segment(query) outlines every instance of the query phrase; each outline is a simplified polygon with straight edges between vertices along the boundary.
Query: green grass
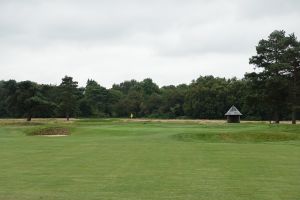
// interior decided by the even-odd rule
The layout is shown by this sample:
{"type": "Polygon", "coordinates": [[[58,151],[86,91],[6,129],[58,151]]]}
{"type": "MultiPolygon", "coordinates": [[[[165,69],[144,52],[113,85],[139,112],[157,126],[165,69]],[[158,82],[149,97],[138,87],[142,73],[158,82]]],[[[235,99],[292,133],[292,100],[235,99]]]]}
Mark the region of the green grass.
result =
{"type": "Polygon", "coordinates": [[[230,200],[295,200],[300,199],[300,125],[271,125],[259,123],[229,124],[164,123],[160,122],[124,122],[117,120],[85,120],[77,121],[73,123],[65,123],[53,121],[42,121],[32,125],[19,122],[10,123],[0,123],[0,200],[25,200],[52,199],[65,200],[100,199],[157,200],[161,199],[230,200]],[[71,132],[70,136],[53,138],[27,135],[39,129],[58,126],[68,128],[71,132]]]}

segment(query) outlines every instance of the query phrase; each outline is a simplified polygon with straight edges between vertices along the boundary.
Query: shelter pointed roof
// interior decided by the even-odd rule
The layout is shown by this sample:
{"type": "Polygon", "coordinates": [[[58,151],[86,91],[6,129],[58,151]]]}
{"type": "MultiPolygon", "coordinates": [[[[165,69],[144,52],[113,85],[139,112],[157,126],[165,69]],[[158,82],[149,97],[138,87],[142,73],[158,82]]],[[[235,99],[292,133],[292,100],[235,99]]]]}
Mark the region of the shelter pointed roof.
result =
{"type": "Polygon", "coordinates": [[[228,116],[236,115],[241,116],[242,115],[238,109],[234,106],[232,106],[225,115],[228,116]]]}

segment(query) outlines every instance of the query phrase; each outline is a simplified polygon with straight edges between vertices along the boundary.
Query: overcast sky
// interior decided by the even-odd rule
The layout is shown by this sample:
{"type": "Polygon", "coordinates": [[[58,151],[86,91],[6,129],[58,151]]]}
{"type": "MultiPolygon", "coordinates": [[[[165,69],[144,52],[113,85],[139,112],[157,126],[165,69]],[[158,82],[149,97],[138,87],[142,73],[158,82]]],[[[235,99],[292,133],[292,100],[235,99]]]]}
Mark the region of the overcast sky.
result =
{"type": "Polygon", "coordinates": [[[59,84],[63,75],[71,75],[83,87],[89,77],[104,86],[109,87],[113,84],[132,79],[140,80],[149,77],[161,86],[171,84],[188,83],[201,75],[211,75],[230,78],[235,76],[241,79],[245,72],[253,71],[253,67],[248,64],[249,57],[255,54],[255,47],[260,39],[265,38],[275,29],[282,29],[289,33],[293,32],[300,38],[300,0],[295,0],[150,0],[0,0],[0,79],[32,80],[41,83],[48,83],[59,84]]]}

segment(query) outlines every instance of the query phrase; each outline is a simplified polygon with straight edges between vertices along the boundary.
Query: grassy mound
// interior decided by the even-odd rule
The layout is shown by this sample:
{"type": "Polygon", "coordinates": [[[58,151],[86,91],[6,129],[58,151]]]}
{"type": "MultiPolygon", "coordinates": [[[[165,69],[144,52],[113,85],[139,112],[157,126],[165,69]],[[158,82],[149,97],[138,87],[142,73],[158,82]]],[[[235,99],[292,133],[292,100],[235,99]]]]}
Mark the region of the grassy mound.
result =
{"type": "Polygon", "coordinates": [[[52,136],[59,135],[69,135],[70,133],[69,129],[64,127],[49,127],[45,128],[41,128],[33,131],[28,134],[29,135],[34,135],[49,136],[54,135],[52,136]]]}
{"type": "Polygon", "coordinates": [[[295,133],[279,132],[272,133],[268,132],[269,133],[182,133],[175,135],[175,138],[182,141],[199,141],[220,142],[237,143],[242,142],[274,142],[285,141],[300,140],[300,134],[295,133]]]}

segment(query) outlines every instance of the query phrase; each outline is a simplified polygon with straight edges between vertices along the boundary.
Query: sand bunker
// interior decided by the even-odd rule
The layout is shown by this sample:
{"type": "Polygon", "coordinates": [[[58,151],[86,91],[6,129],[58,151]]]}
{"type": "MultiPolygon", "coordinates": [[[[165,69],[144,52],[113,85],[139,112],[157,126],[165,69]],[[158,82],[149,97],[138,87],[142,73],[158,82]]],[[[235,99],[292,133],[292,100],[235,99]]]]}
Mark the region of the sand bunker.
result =
{"type": "Polygon", "coordinates": [[[37,136],[50,137],[60,137],[69,136],[67,135],[39,135],[37,136]]]}
{"type": "Polygon", "coordinates": [[[69,129],[62,127],[50,127],[46,128],[43,128],[35,131],[30,134],[31,135],[39,136],[54,137],[61,137],[70,135],[70,133],[69,129]]]}

